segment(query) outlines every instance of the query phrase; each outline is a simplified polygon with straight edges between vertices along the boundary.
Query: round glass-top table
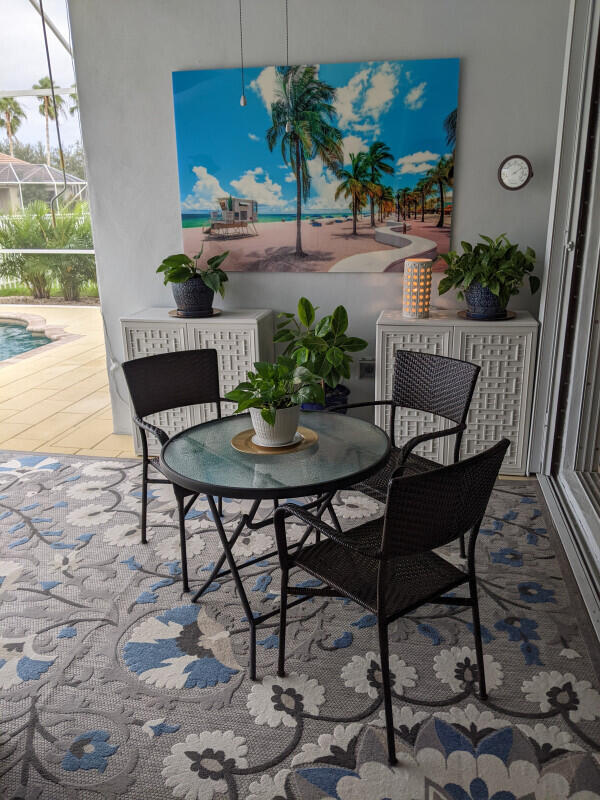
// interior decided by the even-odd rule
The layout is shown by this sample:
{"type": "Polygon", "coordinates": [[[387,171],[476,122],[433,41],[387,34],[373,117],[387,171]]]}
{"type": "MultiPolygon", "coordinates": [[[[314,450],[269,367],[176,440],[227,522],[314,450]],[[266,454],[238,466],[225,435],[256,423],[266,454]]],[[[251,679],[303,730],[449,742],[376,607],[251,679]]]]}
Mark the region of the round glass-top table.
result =
{"type": "MultiPolygon", "coordinates": [[[[280,499],[317,496],[303,505],[304,509],[313,509],[317,519],[327,510],[336,527],[341,530],[331,502],[336,491],[354,484],[375,473],[385,464],[390,450],[390,440],[384,431],[368,422],[339,414],[323,412],[309,412],[300,414],[300,424],[315,431],[319,437],[315,443],[305,448],[277,454],[254,454],[239,452],[230,443],[235,435],[252,427],[249,414],[219,419],[192,427],[177,434],[163,446],[160,458],[161,470],[170,481],[194,494],[184,511],[185,515],[199,493],[205,495],[224,551],[214,565],[210,575],[193,597],[194,603],[217,581],[229,575],[233,577],[249,628],[250,648],[249,670],[251,679],[256,678],[256,628],[261,623],[278,613],[278,609],[261,613],[253,612],[239,571],[275,555],[277,551],[256,556],[237,565],[234,555],[235,543],[243,531],[251,532],[272,524],[272,516],[255,521],[262,500],[272,500],[275,508],[280,499]],[[252,507],[241,518],[230,536],[225,530],[215,498],[253,499],[252,507]],[[226,559],[229,568],[222,569],[226,559]]],[[[301,548],[313,529],[309,523],[301,539],[289,548],[301,548]]],[[[185,528],[180,522],[180,535],[185,543],[185,528]]],[[[288,607],[303,601],[307,598],[297,598],[288,607]]]]}
{"type": "Polygon", "coordinates": [[[252,427],[249,413],[200,424],[181,432],[164,444],[160,457],[162,470],[172,482],[196,493],[243,499],[279,499],[321,494],[350,486],[377,472],[387,461],[391,441],[383,430],[369,422],[340,414],[324,412],[309,412],[300,414],[300,424],[318,433],[318,442],[304,449],[277,454],[253,454],[238,452],[230,442],[235,435],[252,427]]]}

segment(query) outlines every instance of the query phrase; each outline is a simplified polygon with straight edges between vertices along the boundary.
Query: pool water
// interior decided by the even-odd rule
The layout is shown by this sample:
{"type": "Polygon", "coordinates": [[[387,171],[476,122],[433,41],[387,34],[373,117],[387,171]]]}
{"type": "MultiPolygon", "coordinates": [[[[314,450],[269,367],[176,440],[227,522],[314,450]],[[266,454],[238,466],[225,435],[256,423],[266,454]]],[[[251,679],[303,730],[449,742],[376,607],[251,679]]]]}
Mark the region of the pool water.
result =
{"type": "Polygon", "coordinates": [[[0,361],[5,360],[12,357],[47,344],[51,341],[48,337],[28,331],[24,325],[4,322],[0,322],[0,361]]]}

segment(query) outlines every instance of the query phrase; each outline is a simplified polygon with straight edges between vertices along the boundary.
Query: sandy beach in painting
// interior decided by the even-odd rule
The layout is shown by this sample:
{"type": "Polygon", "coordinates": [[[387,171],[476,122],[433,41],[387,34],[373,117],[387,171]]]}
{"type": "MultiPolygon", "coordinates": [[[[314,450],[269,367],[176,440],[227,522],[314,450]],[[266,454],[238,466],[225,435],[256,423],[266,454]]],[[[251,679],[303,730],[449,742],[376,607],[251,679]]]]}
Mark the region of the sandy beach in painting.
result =
{"type": "MultiPolygon", "coordinates": [[[[357,236],[352,235],[352,219],[337,223],[323,219],[318,227],[309,220],[302,220],[302,240],[306,258],[295,257],[296,221],[256,222],[257,235],[216,237],[207,233],[207,227],[185,228],[183,234],[185,252],[193,256],[203,245],[206,258],[229,249],[230,253],[227,263],[227,271],[275,271],[298,272],[302,271],[327,272],[336,267],[335,271],[355,271],[341,262],[355,255],[361,256],[362,271],[371,272],[403,271],[404,257],[417,255],[409,245],[414,236],[433,243],[438,252],[447,252],[450,244],[450,216],[442,229],[435,226],[439,215],[425,216],[425,222],[410,220],[410,228],[406,236],[399,237],[396,243],[404,246],[394,246],[375,241],[375,229],[384,230],[398,225],[378,224],[374,230],[367,219],[359,219],[357,227],[357,236]]],[[[443,270],[446,264],[435,255],[434,269],[443,270]]],[[[421,252],[427,251],[427,245],[421,245],[421,252]]]]}

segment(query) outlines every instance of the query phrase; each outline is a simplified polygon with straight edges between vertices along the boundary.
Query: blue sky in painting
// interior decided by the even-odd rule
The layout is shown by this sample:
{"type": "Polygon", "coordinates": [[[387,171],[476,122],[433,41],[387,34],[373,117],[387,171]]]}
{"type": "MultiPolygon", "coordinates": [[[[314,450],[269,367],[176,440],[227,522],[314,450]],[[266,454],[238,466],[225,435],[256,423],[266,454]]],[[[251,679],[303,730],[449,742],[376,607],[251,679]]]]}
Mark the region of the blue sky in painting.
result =
{"type": "MultiPolygon", "coordinates": [[[[270,124],[270,105],[275,97],[275,72],[273,67],[246,69],[246,107],[240,107],[241,78],[239,69],[184,71],[173,73],[173,83],[179,177],[182,212],[192,213],[216,208],[215,198],[230,195],[255,199],[263,213],[293,211],[295,207],[295,180],[289,168],[285,166],[279,145],[270,153],[264,136],[270,124]]],[[[319,66],[319,77],[336,87],[336,122],[343,135],[346,162],[350,153],[366,150],[371,142],[382,139],[394,154],[395,173],[385,180],[395,188],[412,187],[448,149],[443,121],[458,103],[459,59],[323,64],[319,66]]],[[[306,212],[347,208],[347,200],[334,201],[337,178],[316,159],[310,165],[312,183],[310,198],[304,206],[306,212]]]]}

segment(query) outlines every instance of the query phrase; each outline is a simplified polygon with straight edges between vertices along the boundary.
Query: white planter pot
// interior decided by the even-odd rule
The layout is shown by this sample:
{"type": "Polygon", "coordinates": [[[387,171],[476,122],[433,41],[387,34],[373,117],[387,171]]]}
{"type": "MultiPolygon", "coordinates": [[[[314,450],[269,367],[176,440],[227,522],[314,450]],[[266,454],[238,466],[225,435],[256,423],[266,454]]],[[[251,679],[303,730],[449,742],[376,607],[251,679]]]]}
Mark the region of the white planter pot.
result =
{"type": "Polygon", "coordinates": [[[256,408],[250,408],[250,414],[252,422],[256,435],[254,439],[255,443],[261,446],[282,446],[291,443],[297,430],[300,410],[300,406],[296,405],[285,409],[277,409],[275,417],[275,423],[272,427],[261,416],[260,409],[256,408]]]}

